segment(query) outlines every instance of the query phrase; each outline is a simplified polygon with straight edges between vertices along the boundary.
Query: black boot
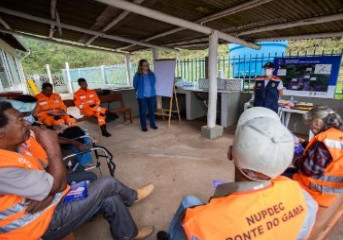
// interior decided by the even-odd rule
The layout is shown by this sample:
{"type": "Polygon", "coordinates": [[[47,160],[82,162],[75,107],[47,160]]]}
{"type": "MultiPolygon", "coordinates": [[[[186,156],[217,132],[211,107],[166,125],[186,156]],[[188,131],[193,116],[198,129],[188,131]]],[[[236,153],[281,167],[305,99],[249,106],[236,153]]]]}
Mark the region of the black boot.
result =
{"type": "Polygon", "coordinates": [[[119,118],[119,117],[116,113],[108,111],[107,110],[105,114],[106,118],[106,121],[109,122],[115,121],[115,120],[119,118]]]}
{"type": "Polygon", "coordinates": [[[102,134],[102,136],[109,137],[112,135],[108,132],[107,133],[106,124],[105,124],[101,126],[100,126],[102,134]]]}

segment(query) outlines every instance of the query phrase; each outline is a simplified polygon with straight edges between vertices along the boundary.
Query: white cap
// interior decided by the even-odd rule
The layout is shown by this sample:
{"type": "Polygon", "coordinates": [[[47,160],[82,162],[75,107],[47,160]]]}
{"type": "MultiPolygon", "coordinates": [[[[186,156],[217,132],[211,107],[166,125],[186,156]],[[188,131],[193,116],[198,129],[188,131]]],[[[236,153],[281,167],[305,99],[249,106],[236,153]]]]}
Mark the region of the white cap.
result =
{"type": "Polygon", "coordinates": [[[279,115],[275,112],[267,108],[263,107],[254,107],[249,109],[248,109],[243,112],[240,117],[237,124],[237,128],[247,122],[253,119],[263,117],[267,117],[280,121],[279,115]]]}
{"type": "Polygon", "coordinates": [[[266,116],[261,116],[245,122],[238,127],[234,140],[233,147],[233,157],[235,164],[238,169],[246,169],[255,171],[263,174],[271,178],[274,178],[282,174],[290,164],[292,160],[294,151],[294,142],[293,137],[286,127],[281,124],[279,117],[277,120],[272,117],[266,116]]]}

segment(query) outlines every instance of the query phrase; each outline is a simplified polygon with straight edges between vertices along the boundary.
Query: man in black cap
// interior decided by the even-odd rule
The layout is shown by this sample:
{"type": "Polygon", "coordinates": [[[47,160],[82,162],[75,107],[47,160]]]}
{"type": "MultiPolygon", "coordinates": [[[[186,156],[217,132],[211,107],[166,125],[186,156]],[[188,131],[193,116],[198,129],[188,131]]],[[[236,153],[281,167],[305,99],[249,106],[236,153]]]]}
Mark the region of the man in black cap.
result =
{"type": "Polygon", "coordinates": [[[275,68],[273,62],[267,62],[263,67],[265,70],[265,75],[263,76],[256,77],[253,92],[254,90],[254,97],[253,106],[259,106],[268,108],[278,113],[278,103],[279,97],[283,95],[283,84],[281,79],[273,74],[275,68]]]}

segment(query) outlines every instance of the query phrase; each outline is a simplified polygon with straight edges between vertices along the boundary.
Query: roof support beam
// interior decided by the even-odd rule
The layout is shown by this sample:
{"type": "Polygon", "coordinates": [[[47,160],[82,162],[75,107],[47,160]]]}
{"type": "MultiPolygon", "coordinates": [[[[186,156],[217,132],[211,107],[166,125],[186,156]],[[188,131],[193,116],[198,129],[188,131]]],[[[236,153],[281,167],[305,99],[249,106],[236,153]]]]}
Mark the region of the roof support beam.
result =
{"type": "Polygon", "coordinates": [[[337,14],[322,16],[304,19],[299,20],[280,24],[276,24],[262,27],[249,30],[238,33],[238,36],[247,35],[257,33],[284,29],[302,26],[317,24],[336,21],[341,20],[343,20],[343,13],[338,13],[340,14],[337,14]]]}
{"type": "MultiPolygon", "coordinates": [[[[95,0],[101,2],[108,5],[125,10],[157,20],[166,23],[171,24],[198,32],[208,35],[212,34],[214,29],[176,17],[154,10],[129,2],[122,0],[95,0]]],[[[258,49],[261,47],[254,43],[247,42],[239,38],[231,36],[222,32],[218,32],[218,37],[226,41],[235,43],[251,48],[258,49]]]]}
{"type": "MultiPolygon", "coordinates": [[[[171,51],[178,51],[174,49],[151,44],[138,41],[117,36],[109,35],[100,32],[87,29],[76,26],[71,25],[62,23],[59,24],[63,28],[78,32],[84,33],[112,40],[134,44],[142,46],[149,48],[156,48],[171,51]]],[[[34,16],[24,13],[5,8],[1,7],[0,8],[0,12],[10,15],[15,16],[34,21],[51,25],[51,24],[55,23],[54,21],[34,16]]]]}
{"type": "MultiPolygon", "coordinates": [[[[51,0],[50,5],[50,15],[52,20],[55,21],[56,19],[56,10],[57,0],[51,0]]],[[[55,24],[51,24],[50,27],[49,34],[49,38],[53,38],[53,36],[55,29],[55,24]]]]}
{"type": "Polygon", "coordinates": [[[12,30],[12,29],[9,24],[0,17],[0,24],[1,24],[8,30],[12,30]]]}
{"type": "Polygon", "coordinates": [[[45,37],[38,36],[22,32],[15,31],[2,29],[0,27],[0,32],[6,33],[9,34],[14,34],[14,35],[26,37],[38,40],[56,44],[67,46],[80,48],[81,49],[85,49],[99,51],[109,53],[117,54],[123,56],[127,55],[127,53],[119,52],[110,49],[102,48],[94,46],[86,46],[79,44],[68,42],[59,41],[57,40],[45,37]]]}
{"type": "MultiPolygon", "coordinates": [[[[224,17],[235,14],[239,12],[241,12],[273,1],[274,0],[253,0],[239,5],[219,12],[200,19],[195,22],[201,24],[208,22],[224,17]]],[[[143,42],[147,42],[156,39],[184,30],[184,28],[180,27],[178,27],[170,30],[150,37],[143,40],[143,42]]],[[[130,45],[126,46],[121,48],[121,49],[125,49],[133,46],[135,45],[130,45]]]]}
{"type": "MultiPolygon", "coordinates": [[[[130,12],[128,11],[124,11],[120,14],[108,24],[101,30],[101,32],[105,32],[107,31],[116,25],[127,16],[130,12]]],[[[94,36],[88,40],[88,41],[84,44],[89,45],[95,40],[99,37],[98,36],[94,36]]],[[[133,2],[137,4],[141,4],[144,0],[134,0],[133,2]]]]}
{"type": "Polygon", "coordinates": [[[339,37],[343,37],[343,32],[329,32],[327,33],[321,33],[311,34],[292,36],[283,36],[277,37],[265,38],[257,39],[257,41],[264,41],[283,40],[294,40],[313,39],[320,38],[339,37]]]}

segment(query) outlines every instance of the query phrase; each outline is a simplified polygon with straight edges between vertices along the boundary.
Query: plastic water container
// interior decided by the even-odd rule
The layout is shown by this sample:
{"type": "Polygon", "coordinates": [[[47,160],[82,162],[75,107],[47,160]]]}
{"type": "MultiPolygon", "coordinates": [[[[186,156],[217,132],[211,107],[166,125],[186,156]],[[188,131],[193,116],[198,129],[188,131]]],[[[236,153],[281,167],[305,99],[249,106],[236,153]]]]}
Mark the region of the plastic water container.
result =
{"type": "Polygon", "coordinates": [[[270,61],[273,62],[275,56],[280,57],[284,54],[288,45],[288,41],[273,41],[271,42],[256,42],[262,46],[260,50],[251,49],[237,44],[229,44],[230,57],[230,61],[233,72],[234,78],[249,77],[253,77],[264,74],[262,68],[264,64],[270,61]]]}

